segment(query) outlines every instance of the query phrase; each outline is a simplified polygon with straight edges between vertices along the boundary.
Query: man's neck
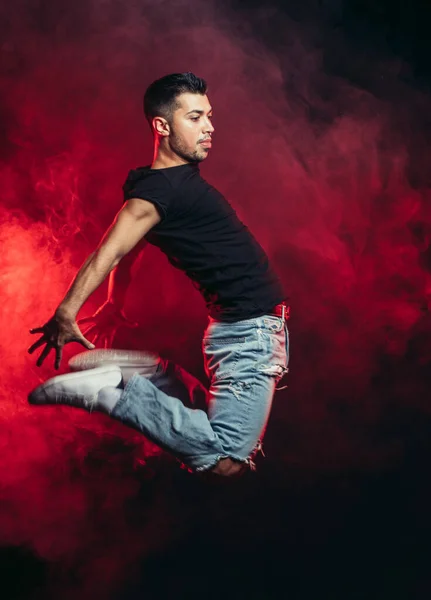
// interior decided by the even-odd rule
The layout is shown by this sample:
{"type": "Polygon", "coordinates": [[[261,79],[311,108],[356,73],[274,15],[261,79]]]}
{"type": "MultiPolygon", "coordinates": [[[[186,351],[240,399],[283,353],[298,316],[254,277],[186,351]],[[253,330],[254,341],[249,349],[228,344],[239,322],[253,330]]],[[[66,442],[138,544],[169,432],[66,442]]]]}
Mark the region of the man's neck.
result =
{"type": "Polygon", "coordinates": [[[173,151],[168,152],[159,146],[155,147],[153,161],[151,167],[153,169],[160,169],[173,167],[182,165],[190,163],[172,152],[173,151]]]}

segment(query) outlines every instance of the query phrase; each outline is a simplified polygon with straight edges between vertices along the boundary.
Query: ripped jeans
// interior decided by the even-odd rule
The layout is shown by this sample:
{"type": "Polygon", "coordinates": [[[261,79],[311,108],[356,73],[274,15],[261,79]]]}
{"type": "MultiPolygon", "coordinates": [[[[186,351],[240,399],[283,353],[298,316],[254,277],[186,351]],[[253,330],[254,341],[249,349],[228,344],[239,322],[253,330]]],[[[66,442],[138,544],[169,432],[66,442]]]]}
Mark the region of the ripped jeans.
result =
{"type": "Polygon", "coordinates": [[[259,317],[230,323],[213,320],[210,316],[203,340],[203,352],[206,370],[210,383],[207,401],[207,410],[187,407],[174,393],[175,385],[169,382],[169,395],[163,391],[164,373],[160,372],[148,379],[136,374],[132,376],[113,411],[111,416],[140,431],[161,447],[169,451],[194,472],[212,469],[222,457],[245,463],[254,468],[253,457],[260,448],[277,383],[287,371],[289,355],[289,336],[285,321],[282,317],[266,315],[259,317]]]}

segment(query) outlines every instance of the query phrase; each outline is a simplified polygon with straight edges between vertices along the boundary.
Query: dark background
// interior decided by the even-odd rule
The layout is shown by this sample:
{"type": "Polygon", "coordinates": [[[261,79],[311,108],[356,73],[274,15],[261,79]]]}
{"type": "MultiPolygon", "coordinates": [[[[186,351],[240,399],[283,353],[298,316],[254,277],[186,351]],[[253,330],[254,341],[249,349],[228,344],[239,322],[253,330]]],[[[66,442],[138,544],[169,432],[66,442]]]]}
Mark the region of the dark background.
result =
{"type": "MultiPolygon", "coordinates": [[[[0,221],[1,369],[0,408],[0,581],[2,598],[48,599],[175,598],[278,598],[344,600],[430,598],[430,366],[431,222],[429,148],[431,126],[430,7],[422,2],[360,1],[238,2],[79,0],[71,3],[21,0],[0,3],[0,221]],[[95,245],[121,204],[121,186],[130,168],[151,161],[151,138],[140,107],[146,85],[164,73],[190,70],[206,78],[215,112],[215,145],[201,173],[224,193],[270,255],[290,296],[291,369],[284,389],[277,392],[257,473],[218,486],[192,476],[140,435],[105,417],[63,407],[29,407],[28,390],[54,374],[51,359],[39,370],[25,351],[31,340],[26,331],[48,319],[77,268],[95,245]]],[[[206,322],[205,306],[192,285],[153,248],[143,254],[128,299],[127,313],[141,324],[137,332],[121,331],[116,345],[154,349],[204,379],[200,341],[206,322]]],[[[104,300],[103,287],[81,312],[88,315],[104,300]]],[[[66,359],[81,350],[70,345],[66,359]]]]}

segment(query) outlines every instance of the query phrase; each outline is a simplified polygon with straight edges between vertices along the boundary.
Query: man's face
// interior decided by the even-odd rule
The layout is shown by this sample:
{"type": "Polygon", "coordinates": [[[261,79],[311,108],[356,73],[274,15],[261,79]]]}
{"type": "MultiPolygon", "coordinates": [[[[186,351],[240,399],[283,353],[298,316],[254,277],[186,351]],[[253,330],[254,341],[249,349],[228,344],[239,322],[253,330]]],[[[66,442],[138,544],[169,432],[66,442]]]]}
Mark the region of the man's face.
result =
{"type": "Polygon", "coordinates": [[[211,139],[214,129],[212,122],[212,109],[207,96],[198,94],[188,93],[183,93],[176,99],[180,106],[174,112],[169,124],[171,129],[168,138],[169,144],[173,152],[189,162],[199,162],[204,160],[208,155],[211,145],[211,139]]]}

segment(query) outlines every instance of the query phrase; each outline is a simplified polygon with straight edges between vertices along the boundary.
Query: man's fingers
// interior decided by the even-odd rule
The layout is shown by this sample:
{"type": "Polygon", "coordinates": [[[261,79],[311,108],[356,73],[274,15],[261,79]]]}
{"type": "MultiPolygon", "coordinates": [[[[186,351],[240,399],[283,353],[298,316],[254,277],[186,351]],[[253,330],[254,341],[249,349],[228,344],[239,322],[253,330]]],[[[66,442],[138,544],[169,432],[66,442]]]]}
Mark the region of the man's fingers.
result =
{"type": "Polygon", "coordinates": [[[52,349],[52,345],[50,343],[46,343],[46,345],[44,349],[41,354],[37,360],[36,364],[39,368],[40,367],[48,355],[51,349],[52,349]]]}
{"type": "Polygon", "coordinates": [[[116,331],[111,331],[110,333],[106,335],[105,347],[108,348],[112,348],[115,335],[116,331]]]}
{"type": "Polygon", "coordinates": [[[95,347],[96,346],[84,337],[83,336],[81,337],[77,337],[70,341],[75,341],[79,343],[88,349],[94,349],[95,347]]]}
{"type": "Polygon", "coordinates": [[[55,350],[55,361],[54,366],[57,371],[59,369],[62,357],[62,347],[56,347],[55,350]]]}
{"type": "Polygon", "coordinates": [[[44,333],[44,327],[36,327],[38,328],[33,328],[28,331],[32,334],[43,333],[44,333]]]}
{"type": "Polygon", "coordinates": [[[116,319],[118,323],[119,326],[124,326],[130,328],[134,328],[139,327],[139,323],[135,321],[133,321],[123,314],[116,315],[116,319]]]}
{"type": "Polygon", "coordinates": [[[91,326],[87,329],[83,331],[83,335],[86,336],[93,335],[95,331],[96,333],[98,329],[99,328],[95,325],[91,326]]]}
{"type": "Polygon", "coordinates": [[[44,336],[41,338],[33,344],[28,348],[28,353],[32,354],[35,350],[45,343],[46,343],[46,339],[44,336]]]}
{"type": "Polygon", "coordinates": [[[102,339],[103,337],[101,333],[96,333],[93,338],[92,341],[94,345],[97,345],[98,341],[100,341],[101,337],[102,339]]]}
{"type": "Polygon", "coordinates": [[[93,316],[89,316],[89,317],[80,318],[77,322],[78,325],[86,323],[93,321],[94,321],[94,317],[93,316]]]}
{"type": "Polygon", "coordinates": [[[105,334],[101,334],[98,338],[97,342],[98,342],[99,347],[101,347],[105,349],[109,348],[108,341],[109,343],[108,336],[105,334]]]}

